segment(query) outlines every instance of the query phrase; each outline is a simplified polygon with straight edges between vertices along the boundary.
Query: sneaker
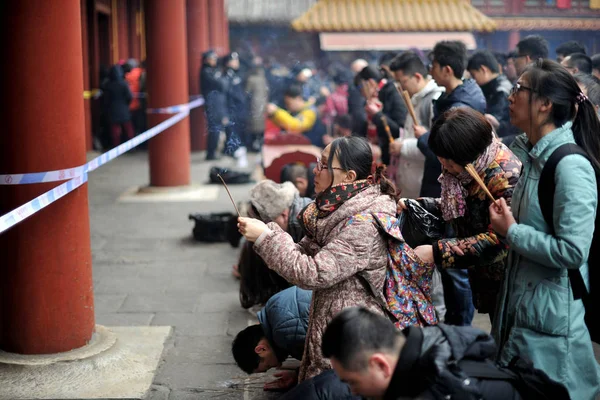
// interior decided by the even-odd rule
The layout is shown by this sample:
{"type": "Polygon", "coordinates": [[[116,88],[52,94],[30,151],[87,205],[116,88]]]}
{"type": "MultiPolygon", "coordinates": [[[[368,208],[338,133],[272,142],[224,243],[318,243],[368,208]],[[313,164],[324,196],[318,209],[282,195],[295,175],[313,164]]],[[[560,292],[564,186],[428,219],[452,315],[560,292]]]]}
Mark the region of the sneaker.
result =
{"type": "Polygon", "coordinates": [[[240,168],[244,168],[248,167],[248,165],[247,152],[245,147],[240,147],[235,151],[233,155],[234,157],[237,161],[237,166],[240,168]]]}

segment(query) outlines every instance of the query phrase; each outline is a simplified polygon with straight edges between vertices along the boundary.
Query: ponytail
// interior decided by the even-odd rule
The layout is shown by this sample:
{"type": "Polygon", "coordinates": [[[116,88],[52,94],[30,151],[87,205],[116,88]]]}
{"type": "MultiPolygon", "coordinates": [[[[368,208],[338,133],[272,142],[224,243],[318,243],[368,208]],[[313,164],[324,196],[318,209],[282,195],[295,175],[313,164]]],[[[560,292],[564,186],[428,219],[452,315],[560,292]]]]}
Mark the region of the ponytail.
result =
{"type": "Polygon", "coordinates": [[[578,105],[578,109],[573,124],[572,129],[576,143],[588,153],[596,170],[600,172],[600,120],[592,103],[587,97],[580,95],[578,105]]]}
{"type": "Polygon", "coordinates": [[[388,195],[397,202],[400,194],[397,190],[395,186],[385,175],[386,167],[383,163],[375,166],[375,170],[373,175],[371,179],[375,184],[379,184],[381,194],[388,195]]]}

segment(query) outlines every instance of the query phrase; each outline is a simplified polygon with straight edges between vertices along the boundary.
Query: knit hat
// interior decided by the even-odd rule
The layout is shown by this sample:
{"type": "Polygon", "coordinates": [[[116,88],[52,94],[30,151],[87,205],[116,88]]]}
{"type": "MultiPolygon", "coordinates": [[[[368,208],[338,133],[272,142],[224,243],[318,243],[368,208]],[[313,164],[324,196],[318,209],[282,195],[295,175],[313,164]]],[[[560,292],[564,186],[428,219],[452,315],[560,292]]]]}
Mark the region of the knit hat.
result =
{"type": "Polygon", "coordinates": [[[259,214],[258,217],[264,222],[271,222],[285,211],[291,207],[294,198],[300,194],[292,182],[287,182],[280,184],[270,180],[263,180],[254,186],[250,191],[250,202],[259,214]]]}

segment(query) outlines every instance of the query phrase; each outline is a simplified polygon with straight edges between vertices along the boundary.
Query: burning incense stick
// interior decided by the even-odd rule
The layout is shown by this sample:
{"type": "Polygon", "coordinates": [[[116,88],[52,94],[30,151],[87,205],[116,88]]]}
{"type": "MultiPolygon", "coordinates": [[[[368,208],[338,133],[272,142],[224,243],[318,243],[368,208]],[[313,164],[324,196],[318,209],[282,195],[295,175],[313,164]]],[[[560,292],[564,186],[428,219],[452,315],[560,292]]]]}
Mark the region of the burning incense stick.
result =
{"type": "Polygon", "coordinates": [[[229,190],[227,185],[224,180],[220,174],[216,175],[219,177],[223,184],[232,203],[238,215],[238,217],[241,217],[240,213],[234,200],[229,190]]]}
{"type": "Polygon", "coordinates": [[[465,168],[466,170],[475,180],[484,191],[494,204],[499,207],[499,205],[477,172],[472,164],[468,164],[465,168]]]}

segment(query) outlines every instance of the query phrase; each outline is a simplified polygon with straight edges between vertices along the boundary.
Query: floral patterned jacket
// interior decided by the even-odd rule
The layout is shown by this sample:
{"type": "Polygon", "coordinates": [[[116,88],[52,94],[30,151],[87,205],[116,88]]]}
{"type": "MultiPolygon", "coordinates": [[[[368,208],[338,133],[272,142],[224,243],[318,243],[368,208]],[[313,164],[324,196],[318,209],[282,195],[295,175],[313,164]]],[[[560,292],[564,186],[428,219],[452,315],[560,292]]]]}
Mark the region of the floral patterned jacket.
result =
{"type": "Polygon", "coordinates": [[[307,235],[296,245],[292,238],[275,223],[268,223],[271,232],[263,234],[254,244],[254,249],[263,259],[269,268],[275,271],[289,282],[303,289],[313,290],[305,347],[300,370],[299,381],[312,378],[327,369],[331,368],[329,361],[323,357],[321,349],[321,340],[325,329],[334,316],[347,307],[362,306],[380,314],[384,313],[381,305],[385,303],[384,287],[388,258],[388,248],[386,239],[381,235],[372,221],[358,221],[348,225],[348,219],[357,214],[374,212],[394,216],[396,212],[396,203],[391,197],[381,194],[379,187],[374,186],[366,189],[342,204],[339,208],[328,216],[317,221],[316,237],[311,238],[307,235]]]}
{"type": "MultiPolygon", "coordinates": [[[[479,185],[473,180],[467,187],[468,195],[466,202],[467,209],[464,216],[450,221],[447,231],[452,231],[452,237],[439,240],[433,244],[433,252],[436,265],[442,268],[448,268],[469,269],[469,274],[474,303],[480,313],[494,312],[498,294],[505,269],[505,259],[508,253],[508,247],[501,242],[490,226],[489,209],[491,202],[479,185]],[[465,255],[459,255],[455,249],[460,249],[465,255]]],[[[495,199],[504,197],[510,206],[513,190],[520,176],[522,165],[519,159],[506,147],[502,146],[494,160],[484,171],[482,178],[495,199]]],[[[432,213],[441,217],[440,203],[443,199],[424,198],[419,200],[422,206],[432,213]]]]}

